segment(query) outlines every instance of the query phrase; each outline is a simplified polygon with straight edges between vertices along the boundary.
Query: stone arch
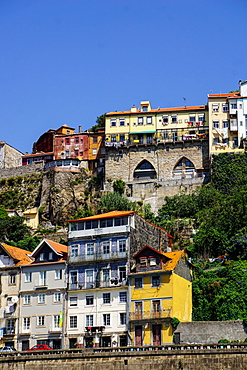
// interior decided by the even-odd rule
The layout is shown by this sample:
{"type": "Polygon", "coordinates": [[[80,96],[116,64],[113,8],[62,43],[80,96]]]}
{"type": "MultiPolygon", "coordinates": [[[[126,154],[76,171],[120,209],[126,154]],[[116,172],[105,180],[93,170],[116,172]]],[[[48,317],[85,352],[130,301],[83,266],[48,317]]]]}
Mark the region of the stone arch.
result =
{"type": "Polygon", "coordinates": [[[136,179],[140,178],[147,179],[153,179],[157,177],[156,171],[154,167],[149,161],[145,160],[143,160],[137,165],[134,171],[134,178],[136,179]]]}
{"type": "Polygon", "coordinates": [[[186,157],[183,157],[178,160],[173,169],[173,176],[193,176],[194,178],[196,171],[196,169],[192,161],[190,160],[186,157]]]}

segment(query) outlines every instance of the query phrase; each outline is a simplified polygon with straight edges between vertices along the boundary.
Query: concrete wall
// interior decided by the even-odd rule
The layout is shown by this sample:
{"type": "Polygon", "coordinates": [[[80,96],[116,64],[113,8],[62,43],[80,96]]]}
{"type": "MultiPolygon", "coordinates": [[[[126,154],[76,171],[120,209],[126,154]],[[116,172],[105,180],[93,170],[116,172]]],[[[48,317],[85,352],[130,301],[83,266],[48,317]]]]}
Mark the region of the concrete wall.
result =
{"type": "Polygon", "coordinates": [[[217,343],[221,339],[226,339],[230,341],[237,340],[244,341],[247,337],[247,328],[244,324],[242,320],[235,320],[231,321],[227,321],[191,322],[180,322],[175,332],[176,333],[180,333],[180,343],[217,343]]]}

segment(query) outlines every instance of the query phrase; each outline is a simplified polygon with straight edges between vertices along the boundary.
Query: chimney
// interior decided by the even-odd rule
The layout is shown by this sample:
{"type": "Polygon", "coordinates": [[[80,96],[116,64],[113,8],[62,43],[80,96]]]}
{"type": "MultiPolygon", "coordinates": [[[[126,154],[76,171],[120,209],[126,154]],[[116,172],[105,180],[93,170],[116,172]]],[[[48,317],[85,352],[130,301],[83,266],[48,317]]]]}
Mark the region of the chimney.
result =
{"type": "Polygon", "coordinates": [[[78,130],[79,133],[82,133],[82,127],[83,126],[79,125],[78,130]]]}

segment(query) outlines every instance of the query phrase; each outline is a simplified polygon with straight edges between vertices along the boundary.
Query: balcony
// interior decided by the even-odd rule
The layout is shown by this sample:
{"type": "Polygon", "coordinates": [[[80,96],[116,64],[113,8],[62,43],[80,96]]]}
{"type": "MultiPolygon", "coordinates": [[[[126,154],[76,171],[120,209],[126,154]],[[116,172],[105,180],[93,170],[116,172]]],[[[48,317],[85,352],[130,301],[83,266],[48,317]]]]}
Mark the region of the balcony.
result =
{"type": "Polygon", "coordinates": [[[128,255],[127,256],[127,251],[123,252],[115,251],[113,252],[108,253],[98,252],[97,253],[90,255],[83,255],[73,256],[69,256],[68,261],[70,263],[90,262],[100,261],[113,260],[118,259],[116,260],[122,259],[126,259],[128,255]]]}
{"type": "Polygon", "coordinates": [[[141,321],[141,320],[145,321],[161,319],[166,319],[171,317],[171,306],[170,308],[162,310],[156,311],[147,311],[135,313],[129,313],[129,321],[141,321]]]}
{"type": "Polygon", "coordinates": [[[123,280],[111,279],[107,281],[102,281],[95,280],[91,282],[79,282],[69,283],[69,290],[82,290],[98,288],[112,288],[117,287],[126,286],[127,283],[125,279],[123,280]]]}

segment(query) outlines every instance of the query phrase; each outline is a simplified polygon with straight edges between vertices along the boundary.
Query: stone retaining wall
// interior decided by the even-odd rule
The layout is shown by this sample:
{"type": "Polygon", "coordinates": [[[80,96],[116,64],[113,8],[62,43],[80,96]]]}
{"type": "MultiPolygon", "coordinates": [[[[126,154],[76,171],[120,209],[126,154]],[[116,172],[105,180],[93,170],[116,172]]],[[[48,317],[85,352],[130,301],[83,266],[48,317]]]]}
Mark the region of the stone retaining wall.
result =
{"type": "Polygon", "coordinates": [[[84,354],[61,354],[36,355],[5,357],[0,358],[0,362],[1,370],[43,370],[47,369],[52,370],[142,370],[207,370],[222,370],[228,369],[245,370],[247,367],[247,353],[246,349],[237,348],[235,349],[200,350],[166,351],[128,352],[112,353],[84,354]]]}
{"type": "Polygon", "coordinates": [[[14,177],[18,176],[22,176],[29,175],[33,173],[42,173],[44,170],[44,164],[39,162],[35,163],[33,163],[28,165],[16,167],[5,169],[0,169],[0,179],[14,177]]]}

